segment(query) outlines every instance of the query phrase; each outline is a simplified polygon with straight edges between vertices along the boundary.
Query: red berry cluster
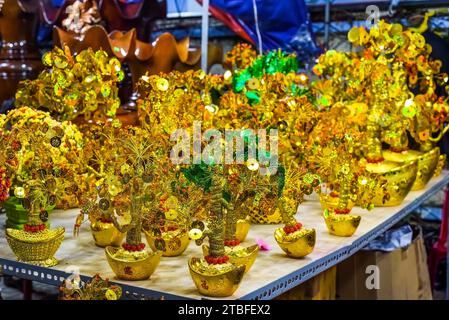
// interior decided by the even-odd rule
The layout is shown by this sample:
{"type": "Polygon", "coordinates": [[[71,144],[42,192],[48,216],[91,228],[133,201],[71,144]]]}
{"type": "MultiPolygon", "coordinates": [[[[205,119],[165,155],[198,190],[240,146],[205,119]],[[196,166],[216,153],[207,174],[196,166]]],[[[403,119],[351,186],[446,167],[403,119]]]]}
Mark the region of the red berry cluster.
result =
{"type": "Polygon", "coordinates": [[[162,232],[176,231],[178,228],[178,226],[174,225],[171,225],[163,227],[161,229],[162,232]]]}
{"type": "Polygon", "coordinates": [[[302,224],[298,222],[299,223],[297,223],[293,226],[285,226],[283,229],[286,234],[290,234],[295,232],[296,231],[300,230],[302,228],[302,224]]]}
{"type": "Polygon", "coordinates": [[[347,214],[351,211],[350,210],[349,208],[340,209],[336,208],[338,209],[334,209],[334,213],[337,214],[347,214]]]}
{"type": "Polygon", "coordinates": [[[21,148],[21,143],[18,141],[16,140],[12,142],[11,146],[14,151],[19,151],[21,148]]]}
{"type": "Polygon", "coordinates": [[[384,159],[383,157],[379,157],[379,158],[370,159],[366,159],[368,163],[379,163],[385,160],[384,159]]]}
{"type": "Polygon", "coordinates": [[[0,202],[3,202],[7,200],[9,196],[9,189],[11,186],[11,180],[7,177],[6,176],[6,171],[4,168],[0,168],[0,202]]]}
{"type": "Polygon", "coordinates": [[[205,259],[207,263],[216,265],[217,264],[223,264],[229,261],[229,257],[225,255],[225,256],[218,257],[214,257],[209,255],[205,257],[205,259]]]}
{"type": "Polygon", "coordinates": [[[125,250],[134,252],[139,251],[140,251],[144,250],[145,246],[144,242],[137,245],[127,244],[129,243],[124,243],[122,246],[125,250]]]}
{"type": "Polygon", "coordinates": [[[339,194],[337,192],[333,191],[328,195],[331,197],[335,198],[339,197],[339,194]]]}
{"type": "Polygon", "coordinates": [[[240,243],[240,241],[236,239],[231,239],[233,240],[225,240],[224,243],[225,246],[233,247],[239,245],[240,243]]]}
{"type": "Polygon", "coordinates": [[[45,224],[37,225],[30,225],[26,224],[24,225],[24,229],[26,232],[30,232],[34,233],[39,232],[45,230],[45,224]]]}
{"type": "Polygon", "coordinates": [[[105,223],[112,223],[112,219],[104,217],[102,217],[98,219],[100,222],[105,223]]]}

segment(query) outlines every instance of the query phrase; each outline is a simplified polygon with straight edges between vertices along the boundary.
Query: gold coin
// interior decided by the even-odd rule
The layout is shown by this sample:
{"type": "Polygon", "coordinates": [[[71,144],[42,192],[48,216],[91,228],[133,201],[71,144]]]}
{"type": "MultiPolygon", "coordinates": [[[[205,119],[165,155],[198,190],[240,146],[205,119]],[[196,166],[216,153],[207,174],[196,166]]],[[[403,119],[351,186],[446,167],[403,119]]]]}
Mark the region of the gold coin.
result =
{"type": "Polygon", "coordinates": [[[252,78],[247,81],[247,85],[250,90],[256,90],[258,89],[260,85],[260,81],[259,80],[255,78],[252,78]]]}

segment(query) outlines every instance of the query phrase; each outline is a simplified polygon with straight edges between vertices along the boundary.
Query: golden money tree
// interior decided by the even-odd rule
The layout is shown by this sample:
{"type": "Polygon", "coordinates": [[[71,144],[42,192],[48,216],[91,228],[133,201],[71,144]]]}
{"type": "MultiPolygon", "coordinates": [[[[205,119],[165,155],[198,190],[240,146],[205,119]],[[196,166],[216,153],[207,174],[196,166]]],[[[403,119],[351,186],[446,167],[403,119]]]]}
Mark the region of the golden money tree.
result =
{"type": "Polygon", "coordinates": [[[42,61],[46,69],[42,71],[37,79],[22,81],[16,93],[16,105],[25,106],[37,109],[43,109],[59,120],[72,120],[81,115],[87,119],[102,120],[108,117],[114,117],[117,110],[120,106],[120,100],[118,96],[118,83],[124,79],[124,73],[118,59],[114,57],[110,58],[106,52],[101,50],[95,52],[91,49],[84,50],[73,56],[67,46],[63,50],[57,47],[43,55],[42,61]]]}
{"type": "Polygon", "coordinates": [[[203,121],[203,127],[209,127],[209,115],[217,110],[217,100],[219,96],[219,92],[224,85],[222,76],[214,75],[206,75],[202,70],[194,71],[190,70],[185,72],[173,71],[167,74],[144,76],[140,77],[137,87],[141,97],[138,101],[138,112],[141,125],[156,134],[170,134],[178,128],[191,128],[194,120],[203,121]]]}
{"type": "MultiPolygon", "coordinates": [[[[7,128],[2,130],[0,139],[1,149],[0,153],[3,175],[7,177],[4,190],[11,188],[13,196],[19,200],[24,209],[28,211],[28,220],[24,227],[24,231],[33,233],[47,232],[48,209],[53,207],[68,195],[79,193],[75,177],[76,173],[71,164],[61,151],[62,148],[67,148],[71,138],[64,137],[66,133],[61,124],[55,121],[41,122],[48,114],[36,112],[35,117],[30,119],[24,124],[18,125],[12,121],[5,124],[7,128]]],[[[17,112],[26,112],[23,108],[17,112]]],[[[2,197],[5,201],[7,197],[2,197]]]]}
{"type": "Polygon", "coordinates": [[[338,214],[348,214],[355,203],[365,208],[373,209],[372,200],[377,183],[373,176],[365,170],[366,161],[362,157],[364,134],[354,122],[360,120],[350,115],[348,108],[341,103],[336,103],[329,112],[324,112],[309,138],[307,148],[308,156],[307,161],[310,169],[321,177],[323,184],[318,190],[321,195],[326,208],[331,210],[338,214]]]}
{"type": "MultiPolygon", "coordinates": [[[[13,173],[15,177],[25,183],[28,178],[33,175],[33,169],[27,166],[40,158],[45,159],[51,158],[51,162],[57,167],[68,169],[72,173],[70,178],[74,183],[78,185],[82,179],[82,175],[84,170],[84,163],[81,155],[84,144],[84,140],[82,135],[75,126],[67,122],[59,122],[51,118],[49,114],[45,112],[31,109],[26,107],[11,110],[7,115],[0,115],[0,129],[2,133],[2,140],[6,145],[2,152],[9,153],[9,157],[16,160],[11,162],[15,171],[13,173]]],[[[77,193],[73,193],[71,189],[66,189],[59,190],[58,196],[53,200],[57,201],[48,207],[52,207],[56,206],[66,208],[77,204],[77,195],[82,190],[76,186],[77,193]]],[[[37,162],[33,165],[39,165],[37,162]]]]}
{"type": "Polygon", "coordinates": [[[366,149],[364,153],[369,162],[382,162],[382,142],[387,143],[392,151],[402,151],[408,149],[407,131],[410,127],[410,122],[418,118],[417,111],[417,99],[410,89],[420,81],[420,90],[427,95],[432,91],[432,80],[425,80],[437,77],[439,62],[433,62],[428,58],[431,51],[430,46],[426,44],[422,35],[413,31],[405,30],[398,24],[391,24],[381,21],[368,31],[363,27],[354,27],[348,34],[349,41],[358,48],[356,52],[345,53],[329,50],[319,58],[318,64],[313,68],[314,73],[320,77],[312,86],[314,92],[318,97],[318,104],[322,107],[328,108],[338,102],[344,102],[352,112],[360,112],[366,114],[366,123],[362,126],[366,132],[366,149]]]}
{"type": "MultiPolygon", "coordinates": [[[[159,158],[165,156],[163,148],[163,141],[151,139],[145,130],[137,128],[118,128],[111,125],[103,128],[98,137],[100,148],[89,148],[86,154],[88,162],[88,170],[93,174],[96,192],[90,195],[81,211],[82,214],[92,214],[91,220],[104,217],[113,221],[116,228],[123,233],[127,232],[126,241],[122,248],[127,251],[142,251],[146,247],[141,240],[141,233],[144,208],[155,206],[159,201],[158,184],[162,181],[160,167],[156,164],[159,158]]],[[[77,223],[78,226],[83,219],[81,215],[77,223]]]]}

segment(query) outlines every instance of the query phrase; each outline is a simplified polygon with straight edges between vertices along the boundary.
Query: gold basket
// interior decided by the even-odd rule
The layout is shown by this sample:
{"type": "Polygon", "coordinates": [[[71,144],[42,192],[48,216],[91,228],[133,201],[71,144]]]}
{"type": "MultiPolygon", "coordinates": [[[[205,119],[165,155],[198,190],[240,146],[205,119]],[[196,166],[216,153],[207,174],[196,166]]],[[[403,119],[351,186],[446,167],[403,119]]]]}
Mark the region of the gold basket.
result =
{"type": "Polygon", "coordinates": [[[111,223],[105,223],[98,221],[91,224],[91,231],[96,245],[100,247],[113,246],[120,246],[126,234],[127,233],[122,233],[111,223]]]}
{"type": "Polygon", "coordinates": [[[276,205],[278,200],[273,198],[265,201],[259,205],[251,205],[249,208],[249,214],[252,223],[261,224],[278,224],[282,223],[282,217],[276,205]]]}
{"type": "Polygon", "coordinates": [[[60,246],[64,237],[65,230],[62,226],[57,228],[48,230],[49,229],[39,232],[33,233],[15,229],[6,228],[6,238],[9,245],[19,261],[45,267],[50,267],[55,265],[59,262],[54,257],[54,255],[60,246]]]}
{"type": "Polygon", "coordinates": [[[380,163],[368,163],[366,167],[367,171],[377,176],[376,179],[378,184],[375,191],[375,195],[372,202],[375,206],[383,207],[400,205],[410,191],[416,178],[418,166],[416,161],[400,164],[396,162],[388,161],[384,161],[380,163]]]}
{"type": "Polygon", "coordinates": [[[106,257],[111,268],[116,275],[119,279],[128,280],[145,280],[149,278],[154,272],[159,264],[162,253],[158,251],[151,253],[146,254],[143,258],[135,258],[134,254],[129,252],[129,258],[116,258],[115,255],[120,248],[109,246],[105,248],[106,257]]]}
{"type": "Polygon", "coordinates": [[[196,258],[191,258],[188,263],[190,274],[200,294],[213,297],[227,297],[232,295],[238,288],[242,280],[246,266],[236,266],[231,264],[219,265],[208,265],[204,260],[196,258]]]}
{"type": "Polygon", "coordinates": [[[446,163],[446,158],[447,158],[446,154],[440,154],[437,167],[436,168],[434,173],[434,177],[438,177],[442,172],[446,163]]]}
{"type": "Polygon", "coordinates": [[[431,150],[427,152],[423,153],[418,151],[412,150],[408,150],[404,152],[392,152],[388,150],[383,151],[383,155],[386,160],[392,161],[400,163],[406,163],[412,161],[417,161],[418,165],[417,174],[416,179],[411,189],[413,191],[415,191],[423,189],[434,174],[439,162],[440,151],[439,147],[436,147],[431,150]]]}
{"type": "Polygon", "coordinates": [[[331,214],[327,217],[324,217],[326,225],[330,234],[342,237],[348,237],[352,236],[355,232],[359,225],[361,220],[361,216],[357,215],[346,214],[342,215],[337,215],[331,214]]]}
{"type": "Polygon", "coordinates": [[[301,230],[290,235],[287,235],[283,229],[284,228],[276,228],[274,235],[275,239],[279,246],[289,257],[296,258],[300,258],[304,257],[312,252],[314,248],[316,240],[316,233],[315,229],[307,229],[301,230]]]}

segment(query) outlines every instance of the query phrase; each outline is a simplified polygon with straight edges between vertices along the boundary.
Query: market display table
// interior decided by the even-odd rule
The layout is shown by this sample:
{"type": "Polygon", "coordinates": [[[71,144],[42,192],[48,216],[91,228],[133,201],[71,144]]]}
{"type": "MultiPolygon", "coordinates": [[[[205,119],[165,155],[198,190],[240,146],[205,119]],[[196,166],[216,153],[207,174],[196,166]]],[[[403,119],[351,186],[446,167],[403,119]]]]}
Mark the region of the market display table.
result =
{"type": "MultiPolygon", "coordinates": [[[[361,215],[362,219],[359,227],[354,235],[348,238],[333,236],[328,233],[318,201],[307,201],[298,208],[298,220],[306,227],[316,228],[317,236],[315,249],[310,255],[302,259],[289,259],[275,242],[273,235],[276,225],[253,225],[243,246],[253,244],[258,237],[271,245],[271,251],[261,251],[249,273],[245,275],[239,288],[229,299],[271,299],[306,281],[352,255],[415,209],[424,201],[443,188],[449,183],[449,171],[444,171],[440,176],[431,180],[424,191],[410,192],[402,205],[394,207],[376,208],[371,212],[355,207],[352,213],[361,215]]],[[[78,209],[64,211],[57,211],[52,214],[52,226],[64,226],[66,230],[65,238],[55,257],[61,262],[53,268],[44,268],[17,262],[5,239],[4,230],[5,215],[0,215],[0,266],[4,274],[12,275],[22,278],[59,286],[74,270],[78,270],[84,281],[98,273],[104,278],[107,277],[122,286],[125,297],[157,299],[197,299],[208,298],[199,295],[190,276],[187,264],[188,258],[193,256],[201,257],[201,249],[192,242],[181,257],[163,257],[158,268],[149,280],[141,281],[124,281],[116,279],[106,260],[104,249],[95,246],[88,225],[83,225],[79,237],[73,237],[73,228],[78,209]]]]}

